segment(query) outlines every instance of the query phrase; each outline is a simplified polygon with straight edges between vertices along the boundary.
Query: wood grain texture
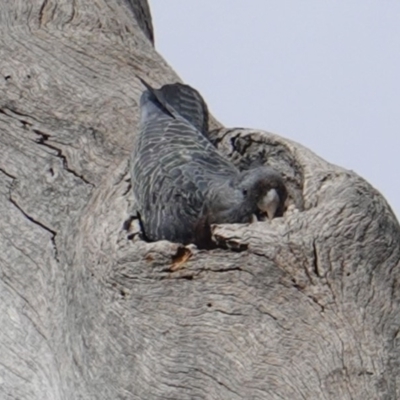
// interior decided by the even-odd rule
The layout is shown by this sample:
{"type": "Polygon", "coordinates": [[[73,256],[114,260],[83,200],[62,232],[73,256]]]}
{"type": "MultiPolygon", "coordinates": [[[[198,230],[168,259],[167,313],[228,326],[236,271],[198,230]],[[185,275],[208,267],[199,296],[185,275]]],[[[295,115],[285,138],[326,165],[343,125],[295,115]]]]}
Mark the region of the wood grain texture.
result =
{"type": "Polygon", "coordinates": [[[215,251],[204,251],[167,242],[146,243],[141,240],[128,176],[128,159],[133,146],[138,117],[138,102],[142,89],[138,76],[156,86],[179,79],[153,47],[151,18],[145,0],[16,0],[1,4],[0,23],[0,398],[25,400],[132,399],[400,399],[400,290],[400,227],[388,204],[376,190],[354,173],[328,163],[299,144],[268,133],[244,129],[224,129],[213,119],[213,139],[218,148],[240,167],[263,161],[282,171],[290,192],[289,208],[283,218],[246,225],[214,226],[215,251]]]}

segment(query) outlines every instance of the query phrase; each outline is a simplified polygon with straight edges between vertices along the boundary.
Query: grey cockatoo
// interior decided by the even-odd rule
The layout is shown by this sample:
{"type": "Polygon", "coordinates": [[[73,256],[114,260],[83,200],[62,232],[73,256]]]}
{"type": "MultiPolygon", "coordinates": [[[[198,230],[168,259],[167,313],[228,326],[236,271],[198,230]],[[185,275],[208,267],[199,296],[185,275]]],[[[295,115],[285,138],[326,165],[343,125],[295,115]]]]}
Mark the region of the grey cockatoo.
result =
{"type": "Polygon", "coordinates": [[[141,115],[138,134],[131,160],[131,176],[133,189],[145,236],[149,241],[166,240],[185,244],[194,243],[201,247],[207,247],[211,244],[210,229],[211,224],[232,223],[247,223],[252,221],[254,215],[263,212],[270,218],[282,213],[287,194],[285,186],[280,174],[270,167],[262,166],[241,172],[228,160],[218,152],[208,139],[208,113],[206,105],[199,93],[189,86],[178,83],[166,85],[159,89],[154,89],[142,80],[147,89],[142,95],[140,103],[141,115]]]}

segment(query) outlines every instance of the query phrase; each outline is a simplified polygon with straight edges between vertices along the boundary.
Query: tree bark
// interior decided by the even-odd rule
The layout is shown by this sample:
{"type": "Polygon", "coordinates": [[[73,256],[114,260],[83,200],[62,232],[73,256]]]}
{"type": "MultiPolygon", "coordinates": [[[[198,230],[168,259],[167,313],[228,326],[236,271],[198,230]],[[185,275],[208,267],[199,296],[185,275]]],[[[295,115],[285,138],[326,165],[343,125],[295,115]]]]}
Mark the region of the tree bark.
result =
{"type": "Polygon", "coordinates": [[[243,129],[225,129],[214,120],[212,136],[217,147],[240,167],[257,160],[267,163],[282,172],[289,188],[290,206],[283,218],[246,225],[225,225],[212,228],[217,248],[208,252],[167,242],[147,243],[141,240],[132,200],[128,164],[138,121],[138,102],[142,89],[138,76],[155,86],[179,80],[174,72],[154,49],[151,18],[146,0],[16,0],[3,2],[1,9],[0,93],[0,399],[38,400],[125,399],[400,399],[400,290],[400,227],[392,211],[381,195],[358,175],[326,162],[301,145],[268,133],[243,129]]]}

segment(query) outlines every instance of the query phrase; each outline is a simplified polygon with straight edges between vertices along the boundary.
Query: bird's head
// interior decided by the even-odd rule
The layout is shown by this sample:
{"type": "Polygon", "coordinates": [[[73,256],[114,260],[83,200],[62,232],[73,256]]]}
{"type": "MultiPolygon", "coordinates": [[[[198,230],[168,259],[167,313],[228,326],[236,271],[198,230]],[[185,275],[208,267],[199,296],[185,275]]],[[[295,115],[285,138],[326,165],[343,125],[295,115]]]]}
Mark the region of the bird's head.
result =
{"type": "Polygon", "coordinates": [[[282,178],[280,174],[270,167],[263,166],[242,172],[238,184],[238,189],[241,190],[245,202],[253,207],[259,208],[256,211],[264,213],[271,219],[282,214],[284,210],[284,206],[287,196],[287,191],[282,178]]]}

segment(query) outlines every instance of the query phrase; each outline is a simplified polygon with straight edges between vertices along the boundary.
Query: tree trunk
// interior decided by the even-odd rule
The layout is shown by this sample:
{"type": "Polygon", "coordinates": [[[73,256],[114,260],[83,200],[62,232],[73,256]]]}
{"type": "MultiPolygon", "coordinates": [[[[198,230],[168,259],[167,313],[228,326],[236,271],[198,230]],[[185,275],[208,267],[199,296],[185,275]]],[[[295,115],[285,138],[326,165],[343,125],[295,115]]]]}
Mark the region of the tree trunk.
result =
{"type": "Polygon", "coordinates": [[[143,89],[138,79],[139,75],[155,87],[179,78],[154,49],[150,14],[146,0],[4,0],[1,7],[0,86],[0,399],[38,400],[119,399],[400,399],[400,293],[400,227],[392,211],[380,194],[356,174],[330,164],[297,143],[264,132],[240,129],[225,129],[213,121],[213,137],[218,148],[240,166],[258,158],[281,171],[288,185],[291,205],[283,218],[246,225],[215,226],[213,234],[218,247],[207,252],[166,242],[146,243],[139,238],[139,223],[129,216],[134,215],[128,169],[128,161],[137,127],[139,98],[143,89]]]}

